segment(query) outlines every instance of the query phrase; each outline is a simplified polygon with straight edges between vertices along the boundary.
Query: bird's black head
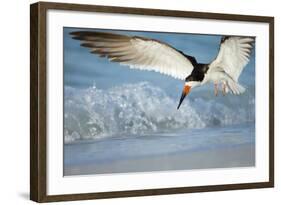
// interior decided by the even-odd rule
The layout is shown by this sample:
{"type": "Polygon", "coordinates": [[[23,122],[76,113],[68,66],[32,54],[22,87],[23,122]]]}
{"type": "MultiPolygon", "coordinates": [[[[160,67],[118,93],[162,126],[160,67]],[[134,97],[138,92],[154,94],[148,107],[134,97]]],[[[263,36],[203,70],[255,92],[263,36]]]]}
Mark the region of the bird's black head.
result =
{"type": "Polygon", "coordinates": [[[193,88],[201,84],[200,78],[199,80],[196,75],[195,76],[193,72],[191,75],[190,73],[190,75],[186,77],[184,87],[182,93],[177,109],[179,109],[182,103],[185,98],[189,93],[192,87],[193,88]]]}
{"type": "Polygon", "coordinates": [[[190,75],[185,78],[185,82],[187,83],[188,82],[195,81],[195,78],[192,74],[190,75]]]}

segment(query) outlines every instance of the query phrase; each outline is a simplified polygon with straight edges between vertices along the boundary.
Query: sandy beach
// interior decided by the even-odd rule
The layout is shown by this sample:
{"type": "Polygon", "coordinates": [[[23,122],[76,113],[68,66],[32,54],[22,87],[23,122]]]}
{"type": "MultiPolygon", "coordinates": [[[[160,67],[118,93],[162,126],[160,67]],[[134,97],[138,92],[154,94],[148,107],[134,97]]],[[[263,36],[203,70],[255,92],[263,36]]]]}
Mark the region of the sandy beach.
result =
{"type": "Polygon", "coordinates": [[[64,175],[77,175],[100,174],[114,173],[135,172],[139,172],[171,170],[201,169],[212,168],[221,168],[242,167],[246,167],[255,166],[255,147],[251,144],[246,144],[232,147],[224,148],[218,148],[201,151],[183,152],[158,156],[152,156],[142,157],[135,159],[128,159],[118,160],[94,164],[65,166],[64,172],[65,171],[64,175]]]}

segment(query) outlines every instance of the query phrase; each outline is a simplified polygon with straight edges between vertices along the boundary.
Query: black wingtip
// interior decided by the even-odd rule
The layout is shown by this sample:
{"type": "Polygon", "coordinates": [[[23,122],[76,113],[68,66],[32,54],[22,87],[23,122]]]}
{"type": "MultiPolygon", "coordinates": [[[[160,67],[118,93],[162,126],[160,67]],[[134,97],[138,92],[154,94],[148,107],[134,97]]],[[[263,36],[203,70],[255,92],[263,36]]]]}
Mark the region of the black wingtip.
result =
{"type": "Polygon", "coordinates": [[[75,35],[76,33],[76,31],[72,31],[74,32],[70,32],[69,35],[75,35]]]}
{"type": "Polygon", "coordinates": [[[76,36],[81,35],[81,31],[73,31],[69,33],[69,35],[76,36]]]}

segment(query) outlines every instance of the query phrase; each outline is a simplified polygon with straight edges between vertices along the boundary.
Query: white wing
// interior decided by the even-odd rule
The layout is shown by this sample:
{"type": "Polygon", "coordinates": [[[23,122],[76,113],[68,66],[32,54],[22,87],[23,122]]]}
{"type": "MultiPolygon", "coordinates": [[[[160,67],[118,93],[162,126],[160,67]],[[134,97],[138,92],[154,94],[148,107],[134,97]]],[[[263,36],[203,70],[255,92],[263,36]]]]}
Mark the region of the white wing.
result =
{"type": "Polygon", "coordinates": [[[79,31],[70,33],[74,38],[82,41],[81,46],[89,47],[91,49],[91,53],[97,54],[101,57],[107,57],[110,61],[117,62],[123,65],[127,65],[131,68],[158,72],[175,78],[184,80],[192,71],[196,63],[197,63],[194,57],[186,55],[170,46],[169,45],[159,41],[135,36],[131,37],[130,36],[108,33],[84,31],[79,31]]]}
{"type": "Polygon", "coordinates": [[[216,58],[213,62],[210,63],[210,69],[213,69],[212,72],[216,70],[217,69],[223,69],[233,80],[237,82],[240,75],[243,69],[247,64],[249,61],[250,55],[253,45],[252,45],[255,40],[251,37],[223,37],[221,41],[220,49],[218,54],[216,58]]]}

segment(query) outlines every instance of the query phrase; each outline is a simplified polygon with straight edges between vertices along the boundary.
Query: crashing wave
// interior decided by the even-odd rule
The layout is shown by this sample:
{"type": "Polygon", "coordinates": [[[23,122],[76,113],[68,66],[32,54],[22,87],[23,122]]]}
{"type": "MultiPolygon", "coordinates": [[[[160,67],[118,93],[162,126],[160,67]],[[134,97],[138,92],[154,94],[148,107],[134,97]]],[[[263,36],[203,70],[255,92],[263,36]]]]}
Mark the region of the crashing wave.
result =
{"type": "Polygon", "coordinates": [[[174,130],[190,128],[200,128],[224,125],[240,124],[245,122],[254,121],[255,117],[255,110],[254,112],[255,103],[254,96],[245,95],[229,97],[224,97],[221,101],[217,98],[191,97],[187,97],[185,101],[179,110],[176,110],[177,100],[167,95],[164,91],[150,83],[143,82],[135,84],[128,84],[116,87],[106,90],[102,90],[95,87],[84,89],[76,89],[69,87],[65,87],[64,110],[64,134],[66,143],[78,140],[87,139],[95,139],[112,136],[133,135],[137,135],[160,132],[169,132],[174,130]]]}

